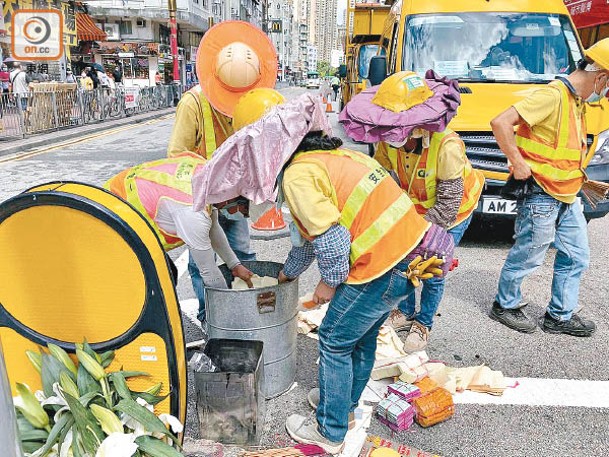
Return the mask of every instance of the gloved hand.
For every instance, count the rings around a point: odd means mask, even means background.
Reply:
[[[410,263],[405,274],[411,281],[415,287],[419,287],[421,284],[421,280],[429,279],[435,276],[438,277],[443,276],[444,272],[440,267],[445,263],[445,260],[434,255],[425,261],[421,255],[417,255]]]

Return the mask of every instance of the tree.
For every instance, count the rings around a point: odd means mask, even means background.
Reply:
[[[330,63],[326,61],[318,61],[317,67],[317,71],[318,71],[321,77],[324,77],[334,73],[334,72],[331,66],[330,68]]]

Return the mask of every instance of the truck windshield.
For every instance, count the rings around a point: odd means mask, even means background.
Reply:
[[[422,14],[409,17],[406,26],[403,68],[423,75],[427,69],[434,69],[438,74],[463,81],[476,82],[505,82],[538,83],[551,81],[556,75],[572,73],[582,56],[581,51],[571,24],[566,16],[553,14],[515,13],[453,13],[449,14]]]
[[[359,51],[358,60],[358,72],[360,79],[367,79],[368,75],[371,58],[377,55],[379,45],[375,44],[367,44],[361,46]],[[385,54],[384,49],[381,49],[381,55]]]

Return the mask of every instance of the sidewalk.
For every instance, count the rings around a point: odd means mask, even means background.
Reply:
[[[175,113],[175,108],[170,108],[157,110],[118,119],[111,119],[92,124],[63,129],[42,134],[38,134],[22,139],[8,139],[0,141],[0,157],[12,154],[20,153],[44,146],[47,147],[73,139],[104,131],[110,129],[127,125],[140,123]]]

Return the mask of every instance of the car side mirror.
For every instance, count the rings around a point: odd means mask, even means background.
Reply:
[[[387,76],[387,61],[386,56],[375,56],[371,58],[369,67],[368,78],[370,81],[372,86],[382,83]]]
[[[338,69],[338,76],[341,78],[345,78],[347,75],[347,67],[345,64],[341,64]]]

